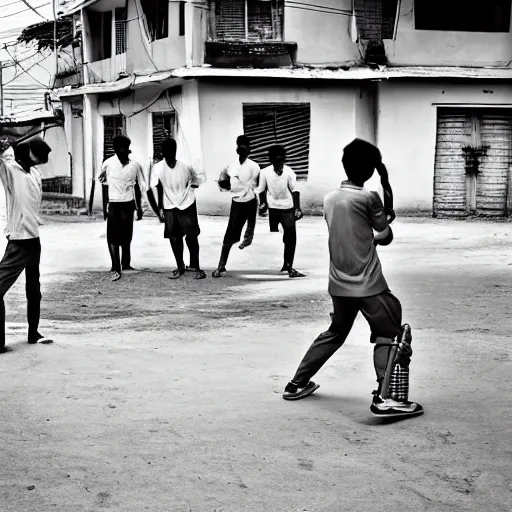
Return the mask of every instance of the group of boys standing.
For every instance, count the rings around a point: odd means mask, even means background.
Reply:
[[[333,305],[330,328],[318,336],[308,350],[282,395],[285,400],[299,400],[311,395],[320,387],[311,379],[344,343],[360,311],[371,328],[371,341],[374,345],[374,365],[378,384],[370,408],[375,415],[383,417],[415,416],[423,412],[422,405],[408,400],[412,334],[409,324],[402,324],[401,302],[392,294],[384,277],[376,249],[377,245],[389,245],[394,239],[390,224],[394,218],[391,187],[379,150],[368,142],[357,139],[344,148],[342,162],[348,179],[324,199],[324,210],[329,232],[329,291]],[[38,331],[41,299],[39,273],[41,247],[39,237],[39,209],[42,198],[42,180],[36,166],[47,162],[51,148],[39,137],[13,147],[0,140],[0,178],[6,194],[7,214],[6,232],[8,243],[0,265],[0,353],[5,351],[5,311],[3,297],[24,270],[26,275],[28,334],[27,341],[31,344],[53,342]],[[295,174],[285,163],[286,151],[278,144],[269,149],[270,166],[262,170],[248,158],[251,144],[246,136],[237,138],[237,160],[221,172],[218,182],[220,189],[232,193],[232,205],[219,263],[212,277],[221,277],[225,271],[231,247],[240,240],[245,223],[247,228],[241,249],[252,243],[259,199],[259,212],[269,211],[270,231],[278,231],[279,224],[283,227],[284,256],[283,269],[293,278],[303,276],[293,266],[296,242],[296,222],[302,215]],[[194,190],[206,180],[205,176],[176,158],[176,141],[168,138],[162,145],[163,160],[154,166],[150,174],[148,200],[165,227],[164,236],[169,239],[178,266],[169,277],[177,280],[188,270],[194,271],[197,279],[204,279],[207,274],[200,268],[198,237],[200,233]],[[130,251],[135,209],[138,220],[142,218],[141,196],[146,187],[142,166],[130,157],[130,139],[119,135],[114,141],[115,155],[104,162],[99,180],[108,187],[107,237],[112,263],[113,281],[120,279],[123,270],[131,270]],[[364,188],[377,169],[384,189],[384,206],[379,195]],[[190,252],[190,266],[184,266],[184,237]]]
[[[137,220],[142,218],[141,193],[147,191],[148,202],[164,226],[164,237],[169,240],[178,267],[170,273],[169,279],[178,279],[188,271],[196,272],[195,279],[206,279],[206,274],[200,266],[198,238],[200,231],[194,190],[206,181],[206,174],[176,159],[177,145],[173,138],[166,139],[161,145],[163,159],[151,168],[147,187],[142,167],[136,160],[130,158],[130,139],[120,134],[113,141],[115,155],[104,161],[99,179],[104,186],[104,204],[107,223],[107,241],[112,262],[112,281],[120,280],[123,271],[133,270],[131,266],[130,246],[133,235],[134,212],[137,211]],[[212,276],[218,278],[224,276],[231,247],[241,240],[243,229],[246,224],[245,235],[239,248],[243,249],[252,244],[258,211],[262,216],[268,211],[270,232],[278,232],[281,224],[283,231],[284,255],[281,272],[287,272],[290,278],[305,277],[293,267],[297,239],[295,222],[303,217],[300,205],[300,194],[296,187],[296,176],[293,170],[285,164],[286,156],[285,148],[280,145],[272,145],[268,151],[271,166],[261,169],[257,163],[250,159],[250,139],[244,135],[237,137],[237,159],[220,173],[218,184],[221,191],[230,193],[232,199],[229,219],[217,268],[213,271]],[[184,260],[184,239],[190,254],[190,265],[186,266]]]

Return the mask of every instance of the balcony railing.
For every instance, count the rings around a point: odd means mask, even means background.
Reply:
[[[215,40],[205,42],[205,63],[218,67],[243,67],[268,68],[289,67],[295,65],[297,47],[297,43],[292,42],[272,41],[248,41],[226,40]]]

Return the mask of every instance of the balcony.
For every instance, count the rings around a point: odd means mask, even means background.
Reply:
[[[239,67],[270,68],[289,67],[295,65],[297,47],[297,43],[292,42],[272,41],[240,41],[227,40],[223,41],[207,41],[205,44],[205,63],[217,67]]]

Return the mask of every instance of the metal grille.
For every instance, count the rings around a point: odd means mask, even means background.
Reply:
[[[253,41],[268,40],[282,40],[283,0],[216,0],[214,9],[215,13],[215,31],[214,38],[221,40],[249,40]]]
[[[116,8],[115,10],[116,50],[116,55],[118,55],[126,52],[126,34],[127,12],[126,8]]]
[[[355,0],[355,8],[357,28],[361,39],[376,41],[380,41],[384,39],[392,39],[394,36],[394,30],[397,11],[398,0]]]
[[[309,163],[310,115],[310,104],[278,104],[272,103],[270,104],[243,104],[243,113],[244,133],[251,139],[251,156],[262,168],[270,165],[268,158],[268,147],[274,144],[281,144],[287,149],[287,159],[286,164],[292,168],[297,175],[298,179],[307,179]]]
[[[174,112],[161,112],[152,114],[153,134],[153,157],[154,161],[158,161],[162,160],[161,146],[163,141],[168,138],[174,137],[175,117]]]
[[[125,129],[125,120],[124,116],[120,115],[113,115],[109,116],[104,116],[104,153],[103,151],[104,160],[114,155],[113,142],[114,138],[118,135],[124,134]]]

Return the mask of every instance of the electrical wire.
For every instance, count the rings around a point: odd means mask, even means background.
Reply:
[[[15,12],[7,15],[0,16],[0,19],[4,19],[12,17],[27,11],[32,10],[28,8],[20,11]],[[50,5],[50,2],[45,2],[47,3],[38,6],[33,9],[39,9],[47,6]]]
[[[36,82],[46,88],[49,88],[49,84],[44,84],[31,75],[31,74],[18,63],[19,67],[29,76]],[[16,61],[10,53],[8,49],[4,45],[4,48],[8,55],[10,56],[12,60],[16,62]]]
[[[48,19],[39,13],[28,1],[29,0],[22,0],[20,1],[24,4],[31,10],[43,19],[47,21]]]

